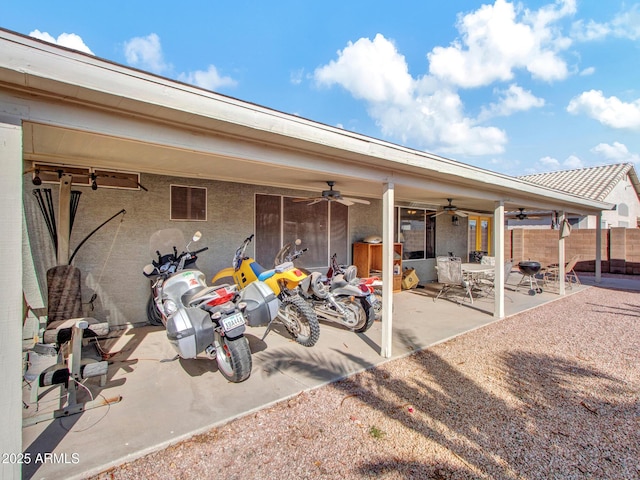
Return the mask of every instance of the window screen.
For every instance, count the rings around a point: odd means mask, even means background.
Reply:
[[[267,268],[272,268],[275,255],[284,244],[293,242],[297,239],[301,240],[300,248],[309,249],[295,263],[302,268],[327,268],[330,256],[336,253],[339,262],[347,264],[349,251],[348,216],[348,207],[335,202],[320,202],[310,205],[306,202],[294,202],[293,198],[274,195],[256,194],[255,258],[257,262]]]
[[[171,220],[181,220],[206,221],[207,217],[207,188],[171,185],[171,197],[170,216]]]

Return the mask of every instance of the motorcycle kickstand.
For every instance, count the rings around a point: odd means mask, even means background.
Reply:
[[[264,340],[270,331],[273,324],[277,317],[277,316],[270,320],[268,324],[264,334],[261,339],[261,341],[265,341]]]

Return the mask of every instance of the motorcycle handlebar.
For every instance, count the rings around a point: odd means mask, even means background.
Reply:
[[[207,250],[208,250],[209,247],[204,247],[204,248],[197,250],[193,252],[191,252],[192,255],[196,255]]]

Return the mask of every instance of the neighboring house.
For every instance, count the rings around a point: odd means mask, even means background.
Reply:
[[[633,164],[629,163],[598,166],[579,169],[535,174],[517,177],[518,178],[538,185],[570,193],[591,199],[610,203],[617,206],[614,210],[602,212],[602,228],[619,227],[635,228],[639,227],[640,209],[640,183]],[[507,214],[507,227],[512,228],[524,227],[531,228],[552,228],[557,225],[555,212],[524,211],[528,218],[519,219],[515,216],[521,212],[515,211]],[[596,215],[580,216],[568,215],[569,222],[576,228],[596,228]]]

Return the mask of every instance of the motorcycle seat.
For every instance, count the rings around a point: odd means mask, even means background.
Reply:
[[[267,279],[272,277],[276,272],[275,268],[270,270],[265,270],[258,274],[258,280],[263,281],[267,280]]]
[[[337,274],[339,275],[334,276],[331,282],[331,286],[334,288],[339,288],[347,286],[349,283],[347,282],[342,274]]]

